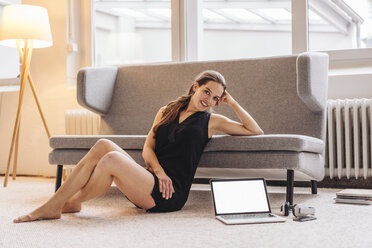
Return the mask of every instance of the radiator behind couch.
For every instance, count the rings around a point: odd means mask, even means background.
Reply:
[[[73,110],[66,110],[65,113],[65,131],[66,135],[98,135],[99,133],[100,120],[100,116],[88,110],[84,109],[75,109]]]
[[[364,178],[372,177],[372,165],[371,167],[372,155],[371,151],[372,137],[371,133],[372,121],[372,99],[347,99],[339,100],[328,100],[327,105],[327,133],[325,159],[325,176],[332,178]],[[92,135],[99,134],[100,116],[85,109],[78,109],[76,110],[68,110],[65,112],[66,130],[66,134],[77,135]]]
[[[337,177],[340,179],[344,177],[348,178],[362,178],[366,179],[372,176],[371,164],[372,158],[371,148],[372,138],[371,134],[372,118],[372,99],[346,99],[342,100],[328,100],[327,105],[327,136],[326,153],[325,166],[326,176],[332,178]]]

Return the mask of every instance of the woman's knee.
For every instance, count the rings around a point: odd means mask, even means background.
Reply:
[[[102,158],[105,154],[109,152],[114,150],[113,147],[113,142],[107,139],[99,139],[91,149],[91,153],[95,155],[98,159]]]
[[[103,167],[106,169],[112,169],[121,168],[121,170],[124,166],[128,166],[131,162],[131,160],[127,157],[125,156],[121,153],[117,151],[110,151],[103,156],[97,165],[97,166],[102,167]]]
[[[113,142],[107,139],[103,138],[102,138],[98,140],[92,148],[95,148],[99,150],[106,150],[110,147],[111,147]]]

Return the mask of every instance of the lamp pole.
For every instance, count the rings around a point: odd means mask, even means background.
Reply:
[[[25,85],[26,85],[26,80],[28,80],[36,103],[45,129],[49,140],[50,136],[50,133],[45,120],[38,98],[32,78],[29,69],[32,54],[33,46],[33,40],[28,39],[24,41],[24,45],[23,52],[20,43],[17,39],[17,45],[19,52],[22,64],[21,80],[17,113],[13,131],[12,140],[8,160],[5,177],[4,183],[4,187],[8,187],[7,186],[9,175],[11,159],[13,154],[13,149],[18,146],[17,144],[20,125],[20,116]],[[16,171],[16,161],[13,168],[13,179],[15,179]]]
[[[4,183],[4,187],[6,187],[7,186],[9,174],[10,164],[13,152],[17,132],[19,128],[20,112],[21,114],[22,103],[24,92],[24,90],[28,74],[29,74],[29,68],[32,55],[33,45],[33,41],[28,39],[27,38],[24,42],[23,54],[20,54],[22,62],[21,77],[20,89],[19,94],[18,105],[16,117],[14,126],[13,131],[12,139],[9,153],[7,166],[5,176]],[[17,45],[20,46],[19,44],[19,40],[17,40]]]
[[[41,117],[43,122],[44,127],[46,131],[49,140],[50,136],[51,136],[48,128],[42,111],[41,108],[35,88],[30,72],[27,74],[27,78],[31,88],[33,95],[39,111]],[[20,56],[22,59],[22,64],[23,62],[23,52],[21,47],[18,42],[17,45],[19,52]]]

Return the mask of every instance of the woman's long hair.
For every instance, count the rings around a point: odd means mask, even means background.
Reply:
[[[194,83],[190,87],[188,94],[183,95],[175,100],[168,103],[162,114],[162,119],[158,124],[154,126],[153,130],[154,134],[159,126],[166,125],[174,121],[177,117],[180,112],[186,109],[192,97],[195,93],[193,89]],[[206,84],[210,81],[216,82],[222,85],[225,91],[226,87],[226,83],[224,78],[219,72],[211,70],[206,70],[208,71],[204,71],[197,76],[194,81],[198,83],[199,87]]]

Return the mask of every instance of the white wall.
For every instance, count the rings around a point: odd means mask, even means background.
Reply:
[[[372,98],[372,66],[370,73],[357,74],[343,75],[333,75],[329,76],[329,80],[328,99],[343,99],[347,98],[351,99],[356,98]]]

